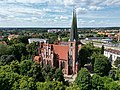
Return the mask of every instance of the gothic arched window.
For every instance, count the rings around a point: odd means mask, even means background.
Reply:
[[[65,62],[64,61],[62,62],[61,60],[61,69],[64,69],[65,67]]]
[[[70,46],[71,48],[73,45],[73,43],[71,43]]]
[[[68,61],[69,66],[72,66],[73,60],[72,56],[70,54],[69,59],[69,63]]]
[[[43,63],[43,65],[46,65],[46,60],[44,58]]]
[[[49,60],[48,63],[48,65],[52,65],[51,60]]]

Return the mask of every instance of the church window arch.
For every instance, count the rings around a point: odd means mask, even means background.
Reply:
[[[46,60],[44,58],[43,63],[43,65],[46,65]]]
[[[65,62],[63,61],[61,61],[61,69],[64,69],[65,67]]]

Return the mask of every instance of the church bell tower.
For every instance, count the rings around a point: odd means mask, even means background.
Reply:
[[[73,11],[72,24],[70,32],[70,38],[68,42],[69,47],[68,58],[68,74],[75,74],[76,72],[76,64],[78,56],[78,40],[77,27],[77,21],[76,14],[76,10],[74,9]]]

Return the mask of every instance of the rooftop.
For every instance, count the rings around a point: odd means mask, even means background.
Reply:
[[[120,55],[120,50],[108,49],[104,50],[111,53],[113,53],[119,55]]]

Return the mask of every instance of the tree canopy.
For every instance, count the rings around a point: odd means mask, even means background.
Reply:
[[[97,73],[97,74],[102,76],[107,75],[108,75],[109,72],[111,68],[111,64],[108,59],[108,58],[102,55],[99,55],[95,57],[94,68],[95,73]]]
[[[82,68],[78,73],[76,79],[75,78],[75,83],[79,86],[80,90],[90,90],[91,88],[91,77],[89,72],[86,68]]]

